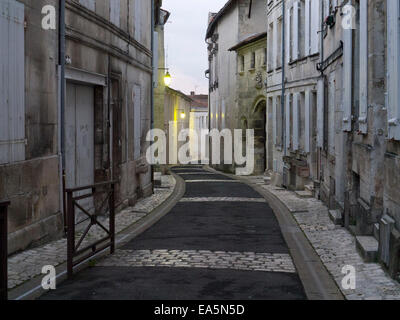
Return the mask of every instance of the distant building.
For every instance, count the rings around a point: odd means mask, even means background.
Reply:
[[[261,128],[266,118],[265,112],[266,99],[263,84],[265,80],[265,72],[263,72],[266,50],[266,0],[242,0],[244,1],[230,0],[225,5],[218,13],[209,15],[209,23],[206,35],[206,40],[208,45],[209,67],[206,73],[209,79],[210,129],[255,129],[257,145],[256,173],[263,173],[266,167],[265,150],[266,132]],[[235,165],[224,164],[215,166],[225,171],[234,172]],[[221,145],[221,160],[224,161],[223,143]],[[241,49],[239,55],[236,49]]]

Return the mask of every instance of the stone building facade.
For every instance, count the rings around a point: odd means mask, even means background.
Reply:
[[[254,48],[254,52],[248,53],[245,58],[234,50],[237,45],[245,42],[251,38],[255,38],[266,31],[265,24],[266,17],[265,0],[229,0],[218,13],[210,13],[209,23],[206,35],[206,41],[208,45],[209,65],[207,72],[209,80],[209,92],[210,128],[219,130],[228,129],[232,130],[241,128],[246,129],[251,129],[253,115],[251,110],[256,110],[256,104],[262,105],[266,98],[261,89],[256,89],[259,93],[259,100],[254,97],[253,101],[246,101],[246,89],[240,85],[239,81],[249,81],[249,88],[256,84],[256,72],[262,70],[265,52],[265,46],[259,42]],[[235,168],[234,164],[222,164],[215,167],[230,172],[234,172]],[[264,161],[258,159],[257,171],[262,171]],[[223,146],[221,142],[221,162],[225,163]],[[244,61],[246,70],[239,70],[239,66],[243,65]],[[253,60],[256,64],[254,68],[250,67]],[[263,154],[264,147],[260,146],[261,154]],[[260,140],[265,136],[262,132]]]
[[[0,50],[1,86],[0,186],[0,199],[8,199],[12,202],[9,211],[9,249],[10,253],[60,237],[64,226],[63,217],[63,189],[62,160],[65,156],[65,187],[75,187],[114,179],[118,180],[116,199],[119,208],[135,202],[137,198],[150,194],[152,190],[150,170],[142,170],[146,144],[145,137],[151,121],[152,35],[152,2],[139,0],[67,0],[65,6],[65,36],[66,56],[60,58],[60,29],[58,24],[52,29],[46,30],[42,28],[42,8],[49,5],[55,7],[56,21],[59,21],[60,1],[0,0],[0,39],[3,44]],[[64,111],[65,118],[62,122],[60,89],[63,84],[66,89]],[[60,77],[61,59],[65,59],[65,84]],[[63,155],[61,145],[66,145]],[[136,172],[140,166],[142,174]],[[154,8],[160,8],[157,1]]]

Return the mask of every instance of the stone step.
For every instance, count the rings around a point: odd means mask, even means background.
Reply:
[[[340,210],[330,210],[329,212],[329,216],[332,222],[336,225],[342,225],[343,223],[343,218],[342,214]]]
[[[371,236],[357,236],[356,239],[356,247],[358,251],[366,263],[372,263],[377,261],[378,257],[378,252],[379,244],[375,237]]]
[[[295,191],[296,195],[300,198],[305,199],[309,198],[313,198],[313,193],[307,190],[303,191]]]
[[[160,172],[154,172],[154,186],[157,187],[161,186],[162,184],[162,173]]]

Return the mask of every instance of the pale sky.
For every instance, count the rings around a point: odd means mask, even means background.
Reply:
[[[205,77],[204,73],[208,68],[207,48],[205,42],[205,35],[207,27],[208,12],[218,12],[228,0],[163,0],[163,9],[167,10],[172,13],[165,28],[165,42],[166,54],[168,55],[167,64],[172,77],[171,87],[187,94],[194,90],[198,94],[208,94],[208,81]]]

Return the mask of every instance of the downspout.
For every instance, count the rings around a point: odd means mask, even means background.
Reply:
[[[151,13],[152,11],[151,18],[151,44],[152,60],[152,64],[151,85],[151,130],[155,129],[154,128],[154,80],[156,75],[154,74],[154,70],[155,70],[154,66],[156,62],[154,58],[155,57],[154,52],[154,42],[155,20],[155,6],[154,1],[156,0],[151,0]],[[152,192],[154,195],[154,167],[155,166],[151,165],[151,176]]]
[[[321,66],[324,60],[324,22],[325,16],[324,18],[325,4],[323,0],[321,3],[321,20],[320,45],[320,60]],[[318,154],[319,152],[318,159],[318,180],[321,185],[323,171],[322,173],[322,148],[318,148]],[[322,81],[324,81],[324,72],[321,67],[321,74]],[[324,97],[325,95],[325,88],[324,90]]]
[[[59,63],[58,67],[59,87],[59,145],[60,178],[60,209],[62,208],[63,213],[64,225],[64,233],[68,232],[67,231],[66,211],[65,190],[66,186],[65,157],[65,0],[60,0],[59,15]]]
[[[282,140],[284,151],[284,156],[287,156],[286,135],[286,131],[285,110],[285,86],[286,78],[285,74],[286,68],[285,62],[286,64],[286,45],[285,47],[286,41],[286,28],[285,19],[286,13],[285,4],[285,0],[282,0],[282,58],[281,56],[282,62],[282,84],[281,101],[281,105],[282,127]]]

